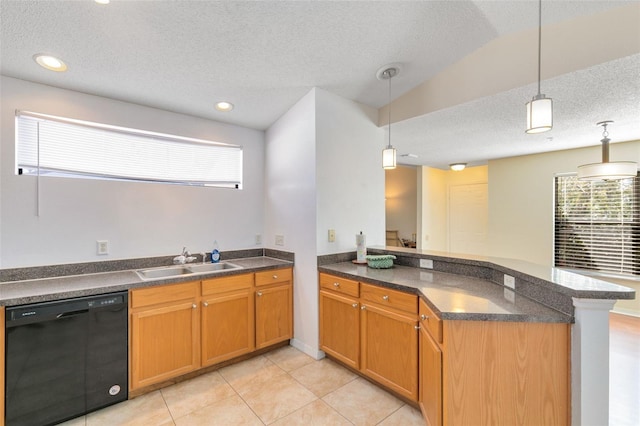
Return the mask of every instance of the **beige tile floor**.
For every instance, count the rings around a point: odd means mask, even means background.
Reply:
[[[83,417],[64,423],[65,426],[86,426],[147,425],[151,426],[244,425],[366,425],[401,426],[424,425],[420,412],[393,396],[328,359],[317,361],[291,346],[287,346],[251,359],[89,414]]]

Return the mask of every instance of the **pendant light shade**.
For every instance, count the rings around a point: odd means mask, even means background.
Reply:
[[[389,170],[390,169],[395,169],[397,165],[396,157],[397,157],[396,149],[391,144],[391,79],[399,73],[399,68],[393,66],[383,67],[377,74],[377,78],[381,80],[389,80],[388,89],[389,94],[388,101],[388,143],[382,152],[382,161],[383,169]]]
[[[578,167],[578,180],[590,180],[594,181],[603,180],[620,180],[635,177],[637,174],[637,163],[633,162],[622,161],[620,162],[609,162],[586,164]]]
[[[382,163],[384,169],[395,169],[397,164],[396,161],[396,149],[390,145],[384,149],[383,148],[382,155]]]
[[[551,98],[547,98],[544,94],[541,94],[540,86],[541,76],[541,0],[539,0],[538,56],[538,89],[537,94],[531,101],[526,104],[527,122],[527,126],[525,132],[529,134],[541,133],[551,130],[553,126],[553,102]]]
[[[619,180],[636,177],[637,173],[637,163],[628,161],[612,162],[609,161],[609,144],[610,140],[608,137],[607,125],[614,121],[604,121],[596,124],[603,127],[602,152],[602,162],[582,165],[578,167],[578,179],[590,181],[609,180]]]
[[[551,130],[553,126],[553,102],[551,98],[547,98],[542,93],[534,97],[531,101],[526,104],[527,116],[527,126],[526,133],[532,134],[545,132]]]

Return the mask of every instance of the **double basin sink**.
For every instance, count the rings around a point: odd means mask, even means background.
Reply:
[[[162,267],[137,270],[135,271],[141,279],[146,280],[164,278],[170,278],[180,276],[186,276],[190,275],[210,273],[242,269],[242,267],[228,262],[221,262],[219,263],[209,263],[177,265]]]

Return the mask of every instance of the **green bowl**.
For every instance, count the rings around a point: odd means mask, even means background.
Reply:
[[[372,268],[381,269],[385,269],[393,267],[393,261],[397,257],[394,255],[367,255],[366,258],[368,266]]]

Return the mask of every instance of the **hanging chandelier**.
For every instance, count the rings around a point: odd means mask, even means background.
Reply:
[[[612,162],[609,161],[609,144],[610,140],[608,136],[607,126],[614,121],[606,120],[596,124],[603,127],[603,139],[601,139],[602,147],[602,163],[597,163],[585,164],[578,167],[578,179],[595,181],[600,180],[620,180],[635,177],[637,174],[637,163],[628,161]]]

